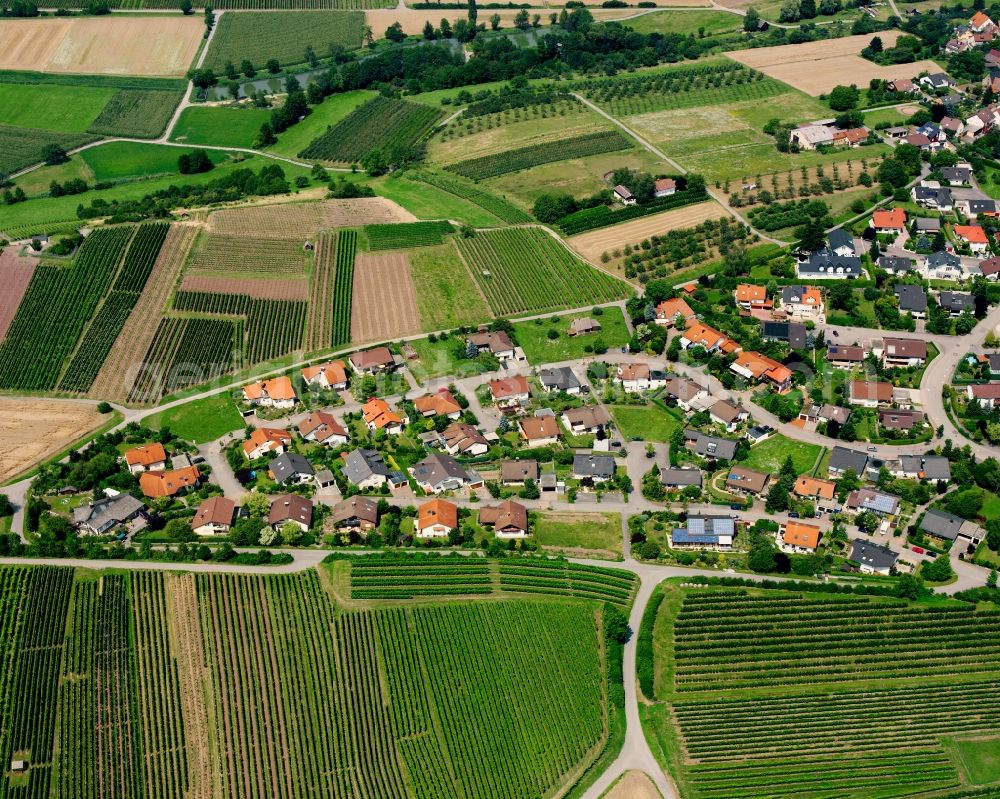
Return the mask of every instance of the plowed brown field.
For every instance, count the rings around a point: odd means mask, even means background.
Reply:
[[[78,402],[35,399],[29,403],[19,399],[0,398],[0,439],[5,443],[0,449],[0,483],[22,472],[30,469],[45,459],[58,453],[100,426],[107,417],[97,412],[96,405]]]
[[[356,259],[354,275],[351,328],[351,340],[358,342],[384,340],[420,332],[420,321],[410,263],[406,253],[377,254],[359,253]]]
[[[259,205],[213,211],[208,218],[208,227],[212,232],[225,235],[302,240],[315,235],[319,230],[343,227],[356,227],[371,224],[417,221],[416,217],[392,201],[380,197]]]
[[[284,279],[250,279],[215,277],[204,275],[189,275],[184,278],[181,288],[184,291],[232,294],[240,294],[261,299],[296,301],[309,299],[309,290],[308,281],[305,277]]]
[[[26,258],[19,256],[14,248],[9,247],[0,254],[0,286],[4,287],[0,295],[0,342],[2,342],[21,302],[33,275],[37,260],[33,258]]]

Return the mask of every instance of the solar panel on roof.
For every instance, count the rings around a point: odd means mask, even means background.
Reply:
[[[895,505],[895,498],[885,495],[880,494],[868,499],[864,504],[867,508],[887,513],[891,512]]]

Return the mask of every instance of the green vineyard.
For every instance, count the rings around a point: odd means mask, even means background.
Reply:
[[[990,795],[964,789],[969,781],[955,749],[964,741],[995,735],[1000,716],[1000,648],[995,645],[1000,613],[957,605],[915,605],[899,601],[773,591],[709,591],[668,589],[657,626],[658,653],[671,661],[656,663],[656,695],[668,701],[679,732],[680,752],[675,765],[685,795],[698,799],[751,799],[779,797],[867,799],[871,797],[950,797]],[[661,704],[654,726],[659,736],[674,736]]]
[[[0,345],[0,388],[28,391],[54,389],[58,382],[63,365],[104,295],[110,287],[136,228],[131,226],[97,228],[87,238],[72,265],[66,266],[43,262],[36,270],[4,340]],[[104,319],[100,335],[107,335],[109,320]]]
[[[597,755],[607,738],[606,669],[598,639],[597,606],[589,602],[512,600],[347,610],[337,609],[316,571],[279,577],[142,573],[98,575],[54,567],[0,569],[0,643],[6,656],[0,664],[0,756],[26,762],[25,772],[0,776],[0,796],[93,799],[104,796],[169,799],[197,796],[243,799],[301,796],[437,799],[444,797],[540,799],[555,794]]]
[[[354,268],[358,234],[356,230],[345,229],[331,233],[321,233],[316,241],[315,259],[306,327],[305,348],[308,352],[342,345],[350,340]]]
[[[389,151],[397,147],[413,147],[429,133],[440,116],[440,112],[431,107],[401,100],[379,96],[362,105],[307,146],[298,156],[306,159],[350,163],[360,162],[366,154],[375,151]]]
[[[527,169],[549,163],[631,149],[633,143],[616,130],[607,130],[543,143],[470,159],[446,166],[448,170],[470,179],[481,180]]]
[[[401,249],[415,247],[441,245],[446,234],[453,232],[453,226],[448,221],[432,221],[397,224],[379,224],[367,225],[364,229],[371,250]]]
[[[513,593],[550,594],[596,600],[626,606],[631,603],[637,582],[633,574],[619,569],[585,566],[558,560],[538,558],[491,561],[486,559],[454,556],[400,557],[353,558],[350,571],[351,599],[407,599],[417,597],[488,595],[498,592]]]
[[[590,305],[625,298],[629,292],[626,284],[582,262],[545,231],[537,228],[517,228],[478,232],[471,238],[456,238],[459,249],[494,313],[499,316]]]
[[[134,236],[112,289],[91,324],[59,383],[59,390],[79,392],[87,392],[94,382],[115,342],[139,299],[154,266],[169,229],[167,222],[141,224]]]

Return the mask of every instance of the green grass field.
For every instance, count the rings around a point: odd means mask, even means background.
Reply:
[[[626,344],[630,337],[622,312],[617,306],[603,309],[602,315],[594,316],[590,313],[581,313],[529,322],[521,322],[514,325],[517,342],[522,347],[529,362],[534,365],[580,358],[590,355],[599,344],[608,349],[616,349]],[[580,318],[593,318],[602,326],[601,332],[571,338],[568,332],[572,321]],[[555,339],[550,339],[548,333],[554,329],[560,336]]]
[[[290,128],[279,136],[278,142],[269,149],[277,154],[295,158],[301,151],[330,127],[336,124],[359,106],[377,95],[375,91],[357,90],[330,96],[317,106],[312,106],[310,114],[303,120]]]
[[[81,157],[92,171],[95,180],[99,182],[124,180],[134,178],[142,178],[155,175],[174,174],[181,175],[178,171],[178,157],[192,150],[165,145],[145,144],[130,142],[111,142],[82,152]],[[208,150],[207,154],[214,164],[221,164],[229,160],[229,155],[221,151]],[[184,175],[185,180],[192,176]]]
[[[85,133],[68,133],[0,125],[0,175],[10,175],[21,169],[37,164],[43,160],[42,151],[46,145],[55,144],[67,151],[95,140],[96,136]],[[5,224],[8,217],[8,212],[6,208],[3,220]]]
[[[266,109],[211,107],[189,107],[183,111],[172,133],[171,141],[186,143],[248,148],[252,147],[262,124],[269,119],[271,112]]]
[[[752,447],[748,458],[742,465],[755,469],[773,474],[777,474],[787,457],[791,456],[796,469],[797,474],[811,473],[822,449],[820,446],[799,441],[794,441],[781,435],[777,434]]]
[[[329,55],[331,44],[337,44],[351,50],[361,46],[365,15],[357,11],[320,11],[298,10],[294,11],[256,11],[224,15],[220,19],[203,66],[219,71],[230,61],[238,68],[244,59],[249,59],[260,73],[268,59],[276,59],[282,64],[297,64],[306,62],[306,48],[311,46],[318,57],[323,58]]]
[[[1000,782],[1000,742],[996,739],[995,719],[1000,687],[1000,655],[993,643],[1000,620],[1000,612],[937,597],[926,605],[886,598],[739,588],[683,588],[667,583],[652,632],[652,660],[655,703],[645,712],[644,725],[660,761],[676,779],[680,795],[694,799],[754,799],[772,797],[867,799],[988,796],[967,786]]]
[[[4,208],[0,223],[4,231],[36,232],[60,223],[80,223],[75,212],[82,200],[90,202],[99,197],[107,201],[141,198],[145,195],[181,182],[180,176],[175,174],[117,185],[100,191],[91,191],[82,195],[37,199]],[[263,165],[274,162],[269,159],[251,156],[242,161],[232,161],[221,164],[210,172],[183,176],[183,184],[194,185],[208,182],[235,169],[248,168],[259,170]],[[285,163],[280,164],[289,180],[298,175],[308,175],[308,170]],[[135,145],[143,148],[150,145]]]
[[[623,543],[620,513],[572,512],[559,512],[542,512],[538,514],[532,533],[540,547],[562,550],[590,550],[612,554],[617,556],[621,555]]]
[[[100,114],[103,108],[116,93],[115,89],[86,86],[15,84],[0,84],[0,125],[40,129],[71,133],[81,133],[86,131]]]
[[[180,406],[159,412],[146,418],[143,422],[150,428],[156,430],[168,428],[178,436],[200,444],[215,440],[229,432],[241,429],[244,423],[228,391],[205,398],[186,403]]]
[[[409,253],[412,275],[417,295],[417,304],[423,329],[429,331],[444,330],[485,321],[492,317],[489,309],[460,258],[453,244],[447,243],[439,246],[418,248]]]
[[[501,224],[499,219],[481,207],[446,191],[437,188],[421,181],[414,180],[402,175],[394,174],[373,179],[368,182],[378,194],[394,201],[421,219],[450,219],[473,226],[493,227]]]
[[[684,426],[683,416],[676,410],[666,408],[656,403],[650,403],[645,406],[619,405],[610,406],[610,412],[623,437],[628,440],[642,440],[660,443],[667,443],[676,429]]]
[[[672,33],[698,36],[702,30],[707,37],[715,34],[739,31],[742,29],[742,19],[738,15],[721,11],[672,11],[668,10],[650,13],[628,20],[625,24],[638,32],[646,34],[657,32],[665,34]]]

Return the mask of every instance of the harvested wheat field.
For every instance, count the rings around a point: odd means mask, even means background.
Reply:
[[[420,319],[416,302],[416,293],[409,259],[405,253],[380,254],[359,253],[355,261],[351,325],[351,340],[358,342],[389,339],[420,332]]]
[[[244,295],[259,299],[291,301],[307,301],[309,297],[309,283],[306,277],[290,277],[286,279],[262,279],[215,277],[207,275],[187,275],[180,288],[184,291]]]
[[[670,230],[692,227],[708,219],[717,219],[728,215],[727,211],[714,200],[696,204],[585,233],[567,239],[567,243],[576,251],[590,261],[596,263],[604,252],[630,244],[635,244],[651,236],[662,234]]]
[[[14,248],[8,247],[0,255],[0,285],[4,289],[0,297],[0,342],[2,342],[11,322],[15,315],[33,274],[38,259],[19,256]]]
[[[208,216],[208,227],[214,233],[236,236],[256,236],[278,239],[305,239],[324,229],[344,227],[356,227],[372,224],[418,221],[416,217],[391,200],[379,197],[246,206],[215,211]]]
[[[725,53],[729,58],[753,68],[813,96],[829,92],[837,85],[851,85],[865,86],[874,78],[889,80],[902,77],[913,77],[923,71],[941,71],[939,66],[928,60],[888,67],[878,65],[864,59],[858,53],[871,42],[871,35],[860,35],[836,39],[731,52]],[[900,31],[884,31],[879,34],[886,48],[891,47],[900,35]]]
[[[645,773],[638,771],[629,771],[619,780],[605,796],[605,799],[661,799],[660,794],[653,782]]]
[[[181,269],[197,233],[197,227],[176,224],[171,226],[143,292],[118,336],[94,382],[88,395],[92,398],[124,403],[145,356],[154,338],[166,303],[177,282]]]
[[[0,483],[30,469],[45,459],[58,453],[100,426],[108,418],[98,412],[93,404],[71,401],[43,400],[38,399],[27,402],[18,399],[0,398],[0,440],[4,440],[4,445],[0,450]]]
[[[0,20],[0,69],[28,70],[58,73],[113,74],[147,76],[183,76],[194,59],[204,32],[204,22],[197,16],[148,14],[140,16],[86,17]]]

